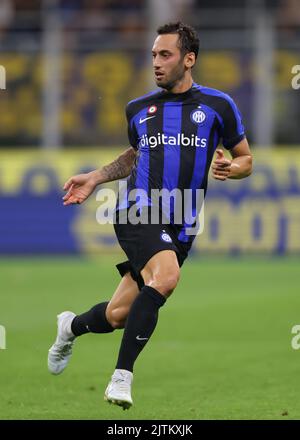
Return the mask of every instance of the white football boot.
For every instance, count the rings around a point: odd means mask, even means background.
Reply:
[[[72,347],[74,343],[75,337],[71,330],[71,324],[73,320],[76,315],[72,312],[66,310],[57,316],[57,337],[54,343],[49,350],[48,355],[48,368],[50,373],[57,375],[61,373],[66,367],[72,354]]]
[[[131,394],[131,386],[133,379],[133,375],[130,371],[122,369],[116,369],[106,389],[104,396],[104,400],[110,403],[123,407],[123,410],[128,409],[133,405]]]

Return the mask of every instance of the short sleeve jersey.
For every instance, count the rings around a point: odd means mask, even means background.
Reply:
[[[197,190],[202,190],[205,196],[207,187],[208,173],[215,150],[221,141],[225,149],[230,149],[237,145],[245,136],[240,113],[233,99],[228,95],[220,91],[193,83],[192,87],[187,92],[176,94],[160,89],[127,103],[126,112],[128,127],[128,136],[130,144],[138,152],[136,163],[127,181],[127,196],[132,189],[141,190],[147,195],[140,204],[151,205],[151,191],[164,189],[174,193],[172,200],[172,205],[168,212],[170,222],[175,225],[174,214],[176,207],[184,205],[185,190],[190,190],[191,200],[190,208],[193,216],[198,215],[199,207],[196,202],[197,198]],[[186,242],[192,241],[194,237],[185,233],[189,223],[183,218],[181,222],[175,224],[178,241]],[[118,201],[117,209],[128,208],[131,203],[127,197]],[[182,196],[177,197],[180,191]]]

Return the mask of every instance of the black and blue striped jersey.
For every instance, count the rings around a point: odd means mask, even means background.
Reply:
[[[148,194],[148,198],[138,202],[151,206],[151,189],[180,190],[184,198],[184,190],[189,190],[194,194],[197,189],[201,189],[206,193],[209,168],[216,148],[221,140],[224,147],[229,150],[239,143],[245,136],[240,114],[238,109],[231,97],[220,91],[193,83],[192,87],[187,92],[176,94],[160,89],[127,103],[126,112],[128,124],[128,135],[131,146],[137,150],[137,159],[134,167],[127,181],[127,194],[132,190],[143,190]],[[192,241],[194,237],[185,233],[187,225],[183,220],[180,224],[176,224],[176,233],[179,241],[187,243]],[[126,196],[118,201],[117,210],[130,207],[130,202]],[[170,223],[175,225],[173,215],[177,201],[172,199],[173,203],[171,210]],[[195,215],[196,204],[192,202],[193,215]],[[180,199],[181,205],[185,200]]]

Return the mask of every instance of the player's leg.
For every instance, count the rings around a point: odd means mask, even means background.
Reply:
[[[165,250],[157,253],[149,260],[141,272],[145,285],[141,290],[132,305],[128,315],[118,359],[117,368],[124,369],[132,372],[134,363],[138,355],[148,341],[155,328],[158,318],[158,313],[159,309],[174,290],[179,280],[180,271],[175,251]]]
[[[103,302],[92,307],[89,311],[77,316],[72,312],[64,312],[58,315],[58,331],[56,340],[50,349],[48,355],[48,369],[53,374],[60,374],[66,367],[71,356],[75,338],[82,335],[90,332],[95,333],[106,333],[114,331],[117,328],[123,328],[126,320],[127,315],[131,305],[139,291],[137,284],[132,278],[130,273],[125,273],[110,302]]]
[[[80,336],[83,334],[91,332],[94,333],[104,333],[111,332],[118,328],[123,328],[126,320],[129,309],[139,291],[137,284],[132,278],[128,271],[122,278],[122,279],[110,301],[103,302],[92,307],[89,311],[75,317],[72,322],[71,327],[72,333],[76,336]]]
[[[131,390],[131,385],[133,378],[133,369],[134,363],[140,353],[150,338],[156,326],[158,319],[158,313],[159,309],[174,290],[179,280],[180,271],[177,259],[176,252],[169,250],[163,250],[154,255],[146,264],[141,272],[145,285],[135,299],[129,311],[119,353],[116,369],[108,386],[105,393],[105,399],[111,402],[119,405],[126,409],[132,405]]]
[[[131,306],[139,292],[138,284],[132,278],[131,274],[128,271],[123,277],[120,283],[112,297],[107,306],[106,313],[106,317],[111,326],[116,329],[120,329],[125,327],[126,320]]]

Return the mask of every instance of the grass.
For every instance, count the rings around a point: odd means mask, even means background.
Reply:
[[[184,265],[180,284],[165,306],[161,309],[159,323],[150,341],[136,363],[133,391],[134,405],[129,412],[107,404],[103,399],[103,393],[114,368],[122,331],[104,335],[85,335],[76,342],[73,358],[67,370],[60,376],[53,376],[48,373],[46,364],[47,352],[55,337],[56,329],[56,314],[64,309],[79,313],[110,297],[119,280],[117,272],[112,266],[118,261],[114,256],[101,259],[0,259],[0,323],[7,328],[7,350],[0,350],[0,419],[161,419],[181,420],[194,419],[300,419],[300,352],[291,348],[291,327],[300,323],[299,258],[258,259],[204,258],[191,260]]]

